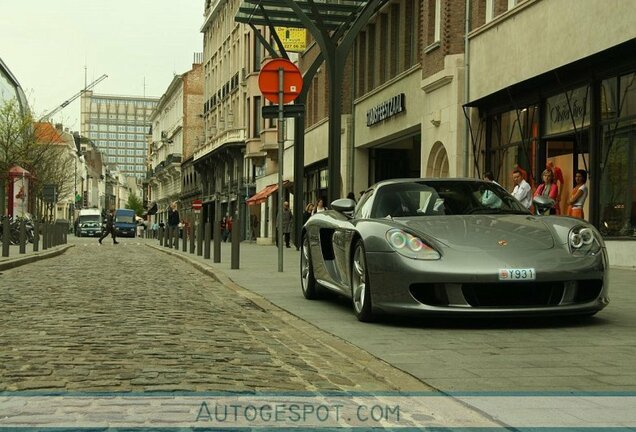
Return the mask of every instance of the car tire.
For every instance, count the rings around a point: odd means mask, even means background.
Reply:
[[[366,261],[366,252],[362,240],[358,240],[355,246],[352,262],[351,273],[351,296],[354,313],[359,321],[366,322],[371,322],[375,320],[371,297],[371,288],[368,273],[368,269]]]
[[[300,257],[300,271],[302,292],[305,298],[311,300],[318,299],[320,296],[319,288],[314,275],[313,268],[313,264],[311,258],[311,252],[308,233],[303,238]]]

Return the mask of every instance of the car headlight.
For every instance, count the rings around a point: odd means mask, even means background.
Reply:
[[[394,249],[399,254],[412,259],[431,260],[436,260],[440,258],[440,254],[435,249],[419,238],[399,229],[390,229],[385,236],[387,241],[393,250]]]
[[[594,255],[598,253],[601,248],[601,241],[597,237],[597,235],[591,228],[579,226],[574,228],[569,232],[568,241],[570,252],[575,255]]]

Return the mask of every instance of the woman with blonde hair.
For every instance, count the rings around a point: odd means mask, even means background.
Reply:
[[[541,196],[548,198],[550,198],[555,201],[554,207],[550,210],[550,214],[559,214],[558,197],[558,187],[556,183],[554,183],[554,176],[553,172],[549,169],[545,169],[542,174],[543,183],[539,185],[534,194],[534,197]]]

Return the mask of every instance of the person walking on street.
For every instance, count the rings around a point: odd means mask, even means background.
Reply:
[[[178,227],[180,222],[180,218],[179,213],[177,209],[177,203],[175,200],[170,206],[168,213],[168,218],[169,240],[169,247],[172,247],[173,238],[177,232]]]
[[[106,226],[102,233],[102,234],[98,241],[101,246],[102,240],[110,234],[112,234],[113,244],[119,244],[116,240],[116,232],[114,224],[114,208],[111,208],[106,217]]]
[[[292,228],[293,216],[291,211],[289,207],[289,202],[285,201],[283,204],[282,221],[282,227],[285,244],[286,248],[290,248],[290,236]],[[278,244],[278,235],[277,237],[277,246]]]

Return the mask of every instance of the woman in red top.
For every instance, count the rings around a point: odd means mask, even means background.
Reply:
[[[547,169],[542,172],[543,183],[539,185],[534,194],[535,197],[541,195],[545,197],[549,197],[555,201],[555,206],[551,209],[550,214],[559,214],[559,207],[560,206],[556,205],[558,198],[558,186],[554,182],[554,176],[552,170]]]

